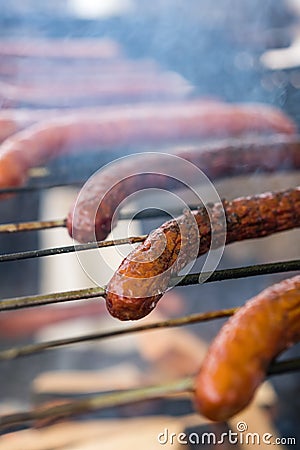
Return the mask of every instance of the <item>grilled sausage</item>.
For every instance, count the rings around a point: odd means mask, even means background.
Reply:
[[[260,105],[229,105],[212,103],[206,104],[200,100],[180,103],[137,105],[119,112],[111,112],[99,117],[91,116],[72,115],[39,123],[7,139],[0,147],[0,187],[9,187],[22,185],[26,180],[29,168],[46,163],[51,159],[59,155],[91,146],[96,147],[98,151],[115,147],[143,144],[152,144],[200,139],[204,138],[236,136],[252,133],[277,133],[294,134],[295,126],[292,121],[279,111],[271,107]],[[15,164],[14,175],[10,178],[11,164]]]
[[[212,343],[203,362],[195,382],[195,404],[200,413],[215,421],[224,421],[236,414],[249,404],[252,399],[257,388],[265,378],[267,369],[273,358],[292,345],[300,340],[300,275],[275,285],[265,290],[242,306],[235,315],[228,320]]]
[[[16,338],[22,338],[34,335],[37,332],[44,327],[53,324],[74,319],[98,316],[104,313],[105,308],[102,302],[84,302],[78,305],[67,306],[63,307],[62,305],[37,308],[20,312],[12,311],[3,312],[0,316],[0,336],[7,339]]]
[[[116,210],[120,203],[133,193],[146,188],[153,187],[170,190],[180,185],[171,177],[160,175],[162,165],[168,167],[168,172],[172,173],[172,163],[175,168],[180,162],[167,156],[165,163],[162,156],[156,161],[153,154],[147,154],[138,159],[120,160],[105,171],[101,171],[89,181],[88,186],[78,197],[75,204],[70,210],[67,221],[68,232],[77,241],[86,242],[105,239],[117,222]],[[282,136],[271,136],[239,141],[235,140],[230,141],[226,140],[185,151],[179,150],[174,155],[192,163],[213,180],[224,177],[252,173],[259,171],[266,172],[294,169],[300,169],[300,144],[298,137]],[[192,174],[186,173],[185,178],[192,183],[197,180],[192,180]],[[191,167],[182,164],[182,173]],[[149,168],[157,173],[145,174]],[[141,174],[132,176],[133,172]],[[114,216],[114,224],[111,223]]]
[[[109,313],[121,320],[130,320],[139,319],[150,313],[162,296],[168,286],[171,276],[177,273],[198,255],[202,255],[208,252],[212,243],[212,236],[211,223],[214,223],[214,249],[223,243],[224,228],[220,219],[225,211],[227,229],[226,234],[226,244],[242,240],[267,236],[277,232],[294,228],[300,226],[300,187],[276,193],[267,193],[251,197],[239,198],[229,202],[226,201],[209,206],[210,216],[205,208],[169,221],[151,233],[148,238],[125,258],[107,285],[106,303]]]
[[[25,109],[22,108],[18,109],[9,109],[1,110],[0,115],[0,143],[1,143],[8,138],[14,134],[40,121],[44,120],[49,117],[49,118],[54,117],[61,113],[61,111],[48,109],[37,110]]]

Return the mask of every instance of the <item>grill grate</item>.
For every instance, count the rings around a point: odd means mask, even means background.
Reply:
[[[103,393],[81,400],[71,401],[65,404],[36,409],[20,413],[5,415],[0,418],[0,427],[4,429],[42,419],[50,419],[54,420],[60,417],[66,417],[102,409],[168,396],[172,394],[190,394],[193,387],[193,378],[189,377],[161,385],[147,386],[137,389],[130,389],[123,392],[117,391],[111,394]],[[78,344],[83,342],[98,341],[109,338],[158,329],[177,327],[229,317],[236,312],[239,308],[230,308],[203,313],[187,315],[177,318],[124,328],[116,329],[101,333],[92,333],[71,338],[61,339],[18,347],[10,348],[0,352],[0,361],[10,360],[47,351],[51,349]],[[67,292],[61,292],[45,295],[28,296],[3,300],[0,305],[0,312],[44,305],[55,303],[68,302],[75,300],[99,297],[105,297],[105,287],[96,287]],[[217,270],[208,278],[204,276],[206,282],[214,282],[270,274],[291,272],[300,270],[300,259],[272,263],[252,265],[227,269]],[[0,256],[0,261],[6,261],[46,256],[73,251],[77,251],[143,241],[147,236],[138,236],[124,239],[50,249],[46,249]],[[300,357],[274,363],[269,367],[268,376],[277,375],[300,370]],[[179,287],[201,283],[201,276],[206,274],[195,273],[172,279]]]

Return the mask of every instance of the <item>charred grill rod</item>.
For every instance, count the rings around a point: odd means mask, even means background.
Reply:
[[[205,283],[209,282],[222,281],[233,279],[243,278],[261,275],[289,272],[300,270],[300,259],[280,262],[261,264],[235,268],[217,270],[211,274],[206,272],[190,274],[183,276],[171,278],[172,285],[180,286],[195,285],[201,283],[201,277],[203,277]],[[16,310],[24,308],[40,306],[50,304],[101,297],[105,297],[105,287],[95,287],[93,288],[88,288],[71,291],[41,295],[28,296],[8,299],[0,301],[0,311]]]
[[[3,429],[13,426],[46,419],[50,419],[54,420],[64,416],[64,418],[87,413],[113,407],[160,398],[171,395],[184,394],[188,396],[193,392],[194,380],[191,376],[171,382],[143,387],[135,389],[129,389],[125,391],[99,394],[83,399],[73,401],[69,401],[61,405],[41,407],[27,411],[0,416],[0,428]],[[287,372],[298,371],[300,368],[300,359],[291,359],[284,361],[272,363],[268,371],[269,376],[282,374]]]

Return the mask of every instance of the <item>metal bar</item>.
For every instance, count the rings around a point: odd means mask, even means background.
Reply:
[[[100,333],[95,333],[69,338],[61,339],[18,347],[16,347],[0,351],[0,360],[10,360],[18,358],[22,356],[26,356],[39,353],[48,350],[68,345],[105,339],[118,336],[157,329],[167,328],[181,326],[227,317],[233,315],[237,310],[237,308],[231,308],[217,311],[195,314],[178,318],[166,320],[149,324],[140,325],[129,328],[121,328],[111,331]]]
[[[191,392],[193,387],[193,379],[189,377],[167,383],[123,391],[117,391],[109,394],[105,393],[80,400],[70,402],[60,405],[49,407],[42,407],[34,410],[0,416],[0,428],[5,428],[9,426],[56,417],[69,417],[78,414],[82,414],[102,409],[134,403],[164,397],[173,394],[181,394]]]
[[[5,429],[14,426],[41,420],[51,419],[52,423],[56,419],[69,417],[124,405],[155,399],[162,398],[171,395],[185,394],[189,396],[193,394],[194,386],[194,381],[193,377],[187,377],[171,382],[122,391],[117,391],[110,393],[104,393],[73,401],[69,401],[61,405],[41,407],[32,410],[0,416],[0,428],[5,431]],[[288,371],[298,371],[300,368],[300,358],[276,363],[272,363],[266,375],[277,375],[285,373]],[[285,366],[285,372],[281,371]]]
[[[275,363],[270,366],[267,372],[267,375],[270,376],[284,374],[291,372],[299,371],[300,369],[300,358],[292,358],[294,359],[283,360],[285,361],[280,361]]]
[[[144,236],[131,237],[113,240],[95,242],[84,244],[80,244],[68,246],[48,248],[48,249],[33,250],[29,251],[12,253],[0,255],[0,262],[5,262],[12,261],[21,260],[39,257],[43,257],[56,255],[60,254],[71,253],[93,249],[109,247],[109,246],[129,244],[138,243],[142,242],[146,239],[147,235],[142,235]]]
[[[66,219],[57,219],[59,220],[38,221],[34,221],[14,223],[0,224],[0,233],[11,233],[15,232],[34,231],[38,230],[55,228],[62,227],[66,227]]]
[[[179,286],[195,285],[201,283],[202,277],[205,283],[210,282],[221,281],[269,274],[290,272],[300,270],[300,260],[293,260],[282,262],[270,263],[233,268],[217,270],[211,274],[206,272],[190,274],[179,277],[171,278],[172,286]],[[42,295],[38,295],[22,297],[7,299],[0,301],[0,312],[5,311],[38,306],[54,303],[64,302],[89,298],[100,297],[105,297],[105,286],[103,287],[88,288],[71,291]]]
[[[28,231],[34,231],[47,229],[59,227],[66,227],[66,223],[67,219],[55,219],[57,220],[41,221],[38,220],[25,222],[13,223],[0,224],[0,233],[8,233]],[[182,210],[177,209],[171,210],[168,213],[162,210],[153,208],[149,208],[149,209],[141,211],[137,213],[131,212],[121,212],[118,219],[121,220],[138,220],[145,219],[164,218],[175,217],[182,214]],[[195,210],[197,207],[196,205],[188,206],[191,210]]]
[[[265,275],[279,273],[283,273],[300,270],[300,259],[293,260],[259,264],[241,267],[217,270],[210,274],[208,272],[189,274],[185,276],[177,277],[172,278],[172,285],[183,286],[198,284],[203,282],[208,282],[223,281],[233,279],[246,278],[254,276]]]

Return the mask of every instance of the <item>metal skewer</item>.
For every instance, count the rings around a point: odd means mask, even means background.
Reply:
[[[75,252],[108,247],[116,245],[132,244],[137,243],[143,242],[147,237],[147,235],[140,236],[132,237],[118,239],[114,240],[101,241],[84,244],[80,244],[60,247],[56,247],[38,250],[33,250],[29,251],[12,253],[0,255],[0,262],[14,261],[18,260],[29,259],[39,257],[43,257]]]
[[[8,233],[28,231],[34,231],[47,229],[59,227],[66,227],[67,219],[56,219],[58,220],[38,221],[39,220],[25,222],[0,224],[0,233]],[[182,214],[182,210],[177,209],[171,210],[168,213],[162,210],[158,210],[153,208],[149,208],[149,209],[141,211],[135,214],[131,212],[121,212],[119,216],[119,220],[139,220],[144,219],[163,218],[170,217],[171,214],[175,216]],[[192,210],[198,208],[194,205],[188,207]]]
[[[0,233],[10,233],[17,232],[30,231],[46,229],[61,227],[65,227],[66,225],[66,219],[58,219],[60,220],[38,221],[31,221],[27,222],[13,223],[1,224],[0,227]]]
[[[280,262],[253,265],[242,267],[217,270],[211,274],[206,272],[189,274],[184,276],[174,277],[171,279],[172,285],[180,286],[195,285],[201,283],[201,277],[203,277],[206,283],[211,282],[250,277],[254,276],[288,272],[296,271],[300,270],[300,260],[293,260]],[[4,299],[0,303],[0,312],[44,305],[71,301],[90,298],[105,297],[105,286],[103,287],[96,287],[56,293]]]

